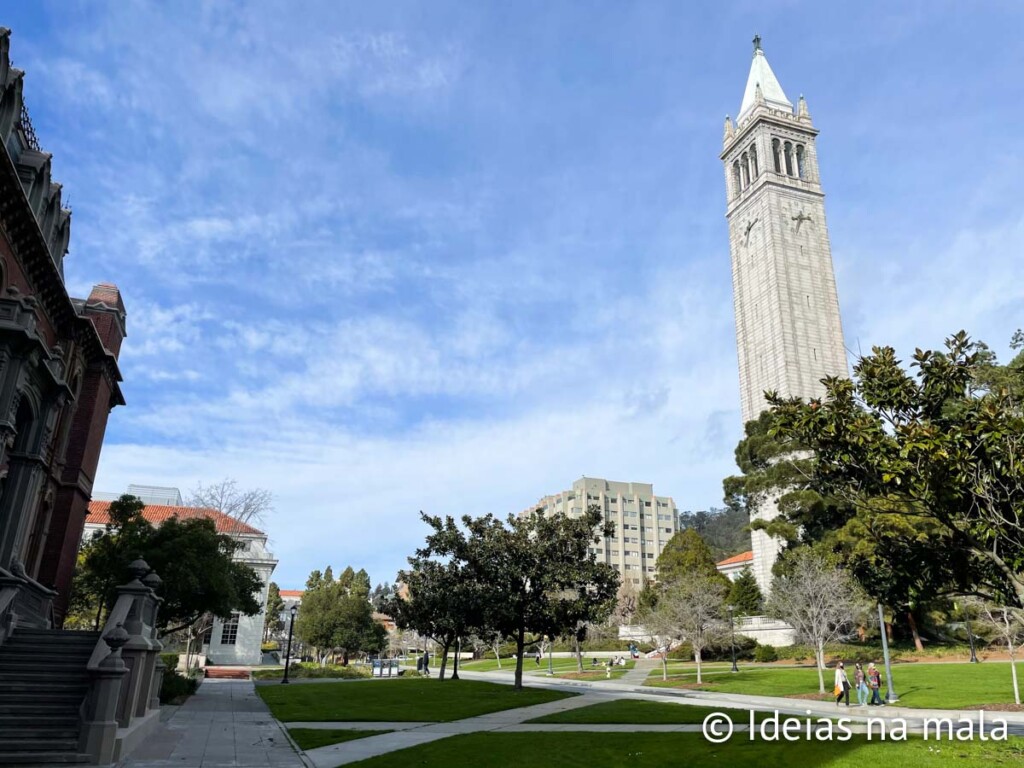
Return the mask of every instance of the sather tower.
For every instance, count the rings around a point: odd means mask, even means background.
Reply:
[[[784,396],[810,397],[824,394],[820,380],[830,375],[848,376],[848,370],[815,144],[817,134],[802,95],[795,111],[761,50],[760,38],[755,36],[753,59],[736,124],[726,117],[722,158],[726,173],[727,209],[732,267],[742,415],[744,422],[754,419],[767,407],[763,392],[773,389]],[[771,568],[778,553],[778,544],[761,532],[752,533],[753,571],[764,591],[771,582]],[[769,518],[777,514],[773,504],[768,504],[756,514]]]

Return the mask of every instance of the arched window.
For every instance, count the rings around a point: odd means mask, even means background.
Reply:
[[[773,139],[772,144],[772,149],[774,170],[777,174],[782,172],[780,141],[777,139]]]
[[[20,401],[17,412],[15,425],[16,435],[13,450],[18,453],[27,453],[33,449],[33,436],[35,421],[35,413],[28,399],[23,396]]]
[[[784,146],[784,150],[785,172],[789,177],[794,175],[792,151],[792,144],[789,142],[785,142]]]
[[[738,196],[742,188],[740,168],[739,161],[735,161],[733,166],[734,194]]]
[[[797,174],[800,179],[806,179],[805,170],[805,154],[803,145],[797,145],[796,150],[796,156]]]
[[[756,147],[752,145],[749,151],[750,155],[752,180],[758,178],[759,172],[758,161]]]
[[[740,166],[744,189],[750,184],[749,168],[749,159],[747,153],[742,153],[740,160]]]

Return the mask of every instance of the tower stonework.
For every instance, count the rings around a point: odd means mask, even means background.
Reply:
[[[814,397],[825,393],[820,381],[827,376],[848,376],[848,369],[815,144],[817,133],[802,95],[795,109],[784,93],[755,37],[753,59],[737,121],[726,118],[722,159],[725,170],[742,416],[745,423],[755,418],[768,407],[763,392],[773,390],[784,396]],[[778,554],[779,544],[761,531],[752,532],[753,571],[763,591],[770,587],[772,566]],[[773,503],[767,502],[752,514],[768,520],[778,514]]]

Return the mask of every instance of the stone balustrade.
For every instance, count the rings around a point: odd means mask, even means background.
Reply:
[[[57,593],[40,584],[28,576],[16,560],[9,571],[0,567],[0,646],[17,626],[39,628],[49,628],[53,627],[52,616],[52,602]]]
[[[88,665],[91,684],[81,712],[80,752],[90,755],[95,764],[104,765],[118,761],[147,736],[159,723],[159,694],[164,668],[158,656],[163,647],[157,636],[157,620],[161,599],[154,593],[161,581],[140,558],[128,567],[133,578],[129,582],[117,588],[117,597]]]

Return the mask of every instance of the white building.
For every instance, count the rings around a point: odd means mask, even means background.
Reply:
[[[757,418],[767,407],[763,392],[773,390],[784,396],[816,397],[825,393],[820,381],[827,376],[849,376],[815,143],[817,133],[802,95],[795,110],[765,58],[759,38],[755,36],[753,58],[736,124],[726,117],[722,158],[725,172],[742,413],[744,423]],[[753,572],[764,594],[768,592],[780,543],[762,531],[752,532]],[[751,516],[769,520],[778,514],[774,503],[764,503]]]
[[[753,564],[753,551],[747,551],[731,557],[730,557],[716,563],[717,570],[732,581],[735,581],[744,570]]]
[[[654,496],[652,484],[610,481],[604,479],[582,477],[574,482],[571,489],[544,497],[522,514],[539,509],[550,515],[559,512],[571,517],[579,517],[589,505],[599,505],[604,515],[605,521],[615,523],[615,534],[590,548],[599,561],[612,565],[620,574],[624,584],[628,580],[637,586],[655,577],[655,564],[665,545],[678,530],[678,517],[676,505],[671,497]]]
[[[172,517],[184,520],[199,517],[213,519],[219,533],[227,534],[241,544],[233,558],[253,568],[262,582],[257,597],[262,610],[254,616],[235,614],[229,617],[217,617],[205,636],[202,654],[210,665],[259,665],[263,659],[261,649],[270,578],[277,561],[267,547],[267,535],[263,532],[213,509],[152,503],[146,500],[164,501],[175,498],[178,489],[152,488],[154,495],[140,495],[141,486],[130,486],[146,505],[142,516],[155,527]],[[110,500],[93,500],[90,505],[82,539],[90,538],[103,530],[110,519],[108,514]],[[95,494],[110,499],[110,494]]]

